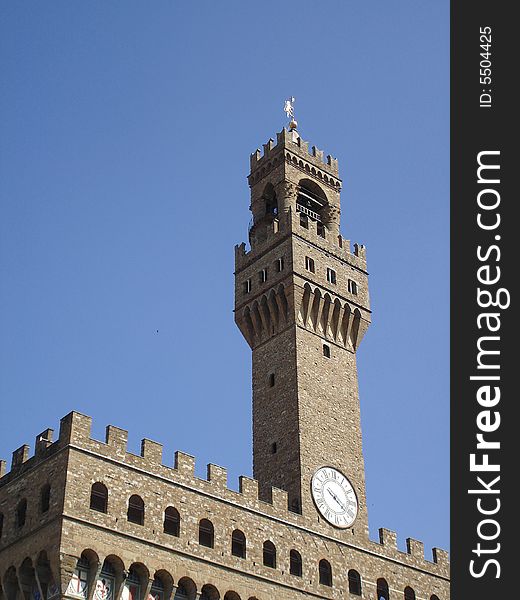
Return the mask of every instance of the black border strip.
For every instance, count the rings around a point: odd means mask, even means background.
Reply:
[[[518,120],[513,109],[518,68],[515,63],[517,28],[512,12],[514,3],[497,0],[452,0],[451,7],[451,429],[451,481],[452,491],[451,536],[452,599],[479,599],[518,597],[518,584],[514,584],[509,564],[514,559],[512,507],[519,504],[513,489],[517,465],[507,466],[520,453],[513,443],[514,411],[518,395],[513,386],[513,349],[515,296],[512,287],[518,266],[512,262],[520,253],[514,241],[514,209],[519,194],[513,188],[516,173],[512,143],[513,129]],[[477,448],[479,432],[487,441],[500,443],[500,448]],[[477,466],[487,461],[497,470],[490,471],[478,466],[471,470],[471,454]],[[479,161],[497,168],[478,171]],[[497,354],[481,354],[479,367],[479,346]],[[485,306],[491,298],[498,306]]]

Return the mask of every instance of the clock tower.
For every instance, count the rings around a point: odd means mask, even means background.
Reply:
[[[356,360],[356,352],[370,323],[370,315],[365,247],[355,244],[352,250],[349,243],[340,233],[340,181],[337,160],[308,145],[299,135],[294,121],[278,134],[276,143],[271,139],[251,156],[250,186],[252,219],[249,228],[250,251],[244,243],[236,247],[235,282],[235,321],[252,349],[253,405],[253,475],[259,481],[261,495],[268,501],[271,487],[287,490],[290,510],[301,513],[311,526],[331,535],[367,538],[368,530]]]

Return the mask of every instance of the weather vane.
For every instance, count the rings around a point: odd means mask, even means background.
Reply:
[[[284,112],[286,113],[287,117],[291,119],[289,126],[290,131],[297,129],[297,122],[294,117],[294,106],[295,98],[291,96],[289,99],[285,100],[284,107]]]

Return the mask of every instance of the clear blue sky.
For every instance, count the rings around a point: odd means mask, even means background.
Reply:
[[[251,352],[233,323],[233,247],[247,238],[249,154],[284,126],[283,99],[294,94],[301,137],[339,158],[342,181],[342,234],[367,246],[374,322],[358,353],[370,527],[374,538],[380,525],[397,531],[401,549],[407,536],[423,540],[427,546],[449,547],[449,289],[449,1],[419,0],[245,2],[103,1],[2,2],[0,33],[0,165],[1,187],[0,240],[0,456],[10,459],[11,452],[48,426],[58,430],[59,419],[74,408],[94,417],[94,435],[102,439],[108,422],[130,430],[130,448],[137,453],[142,436],[165,443],[165,463],[171,465],[176,448],[195,454],[200,475],[209,461],[228,467],[231,487],[237,487],[238,474],[251,474]]]

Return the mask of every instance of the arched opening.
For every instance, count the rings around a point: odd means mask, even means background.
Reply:
[[[88,596],[89,574],[90,570],[90,563],[86,555],[83,552],[81,556],[78,560],[73,574],[69,582],[66,593],[67,596],[72,596],[76,598],[86,599]]]
[[[352,569],[348,571],[348,581],[349,591],[351,594],[360,596],[362,595],[361,576],[356,570]]]
[[[214,527],[211,521],[207,519],[202,519],[199,523],[199,544],[210,548],[214,548]]]
[[[107,513],[108,503],[108,489],[102,482],[97,482],[92,485],[91,489],[90,500],[90,509],[105,513]]]
[[[332,587],[332,569],[330,564],[327,560],[323,559],[319,561],[319,580],[320,584],[330,587]]]
[[[180,515],[177,509],[170,506],[166,508],[164,515],[163,532],[173,536],[179,537],[180,533]]]
[[[149,579],[149,570],[141,563],[135,563],[130,566],[123,588],[122,600],[141,600],[143,594],[142,593],[147,586]]]
[[[15,515],[15,521],[17,528],[21,528],[25,525],[26,521],[27,513],[27,500],[24,498],[19,501],[19,502],[16,508]]]
[[[128,521],[139,525],[144,525],[144,520],[145,512],[144,503],[143,499],[138,495],[132,495],[129,499],[128,503],[127,518]]]
[[[270,541],[268,540],[263,543],[263,565],[270,568],[276,568],[276,546]]]
[[[41,585],[44,598],[49,598],[57,596],[60,592],[60,588],[56,585],[50,566],[50,562],[45,551],[42,551],[38,556],[35,567]]]
[[[196,586],[192,579],[186,577],[182,577],[177,584],[177,588],[175,593],[174,600],[194,600],[196,596],[197,590]]]
[[[15,568],[16,567],[12,566],[8,568],[3,577],[2,582],[3,590],[2,588],[3,593],[8,600],[17,600],[20,596],[19,583]]]
[[[438,596],[434,594],[432,596],[431,594],[430,600],[439,600]]]
[[[152,598],[147,600],[164,600],[167,598],[171,598],[173,589],[173,579],[170,573],[162,569],[157,571],[154,575],[153,581],[150,590],[150,595]]]
[[[324,210],[328,203],[327,198],[321,187],[311,180],[307,179],[302,179],[299,183],[298,189],[296,209],[299,213],[306,215],[311,220],[317,222],[323,222]]]
[[[407,586],[404,591],[404,600],[416,600],[416,598],[415,591],[409,586]]]
[[[278,213],[278,203],[274,187],[271,183],[268,183],[264,189],[262,196],[265,203],[265,215],[269,215],[276,216]]]
[[[220,594],[215,586],[210,584],[205,584],[202,588],[200,598],[200,600],[220,600]]]
[[[26,557],[18,569],[18,577],[20,586],[23,591],[35,590],[37,589],[37,585],[34,573],[33,563],[31,558]],[[23,599],[28,597],[28,595],[24,594],[19,597]]]
[[[232,533],[231,554],[234,556],[244,559],[246,558],[246,538],[244,533],[240,530],[236,529]]]
[[[224,600],[241,600],[239,594],[234,591],[229,591],[225,593]]]
[[[121,577],[124,570],[124,566],[122,562],[118,557],[111,555],[104,560],[100,574],[96,582],[94,594],[94,598],[97,600],[113,600],[116,586],[116,577]]]
[[[302,558],[299,552],[294,549],[290,550],[290,574],[298,577],[302,577]]]
[[[51,487],[48,483],[41,487],[40,494],[40,513],[46,513],[49,509],[50,505],[50,501]]]
[[[383,578],[379,578],[377,581],[377,600],[389,600],[390,598],[389,593],[389,589],[387,581]]]

